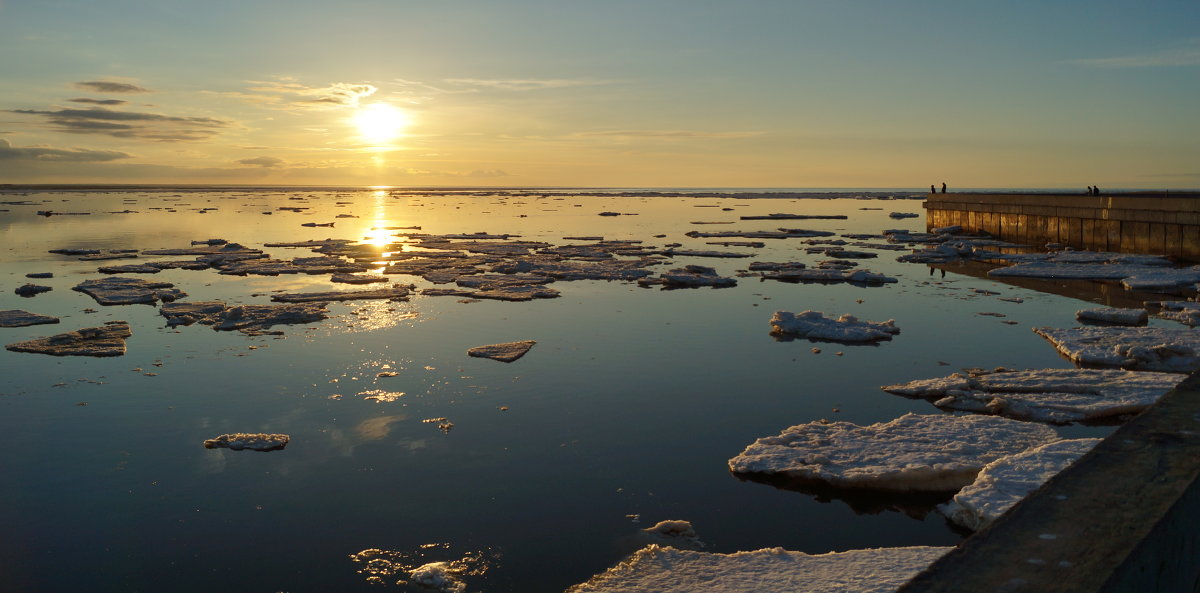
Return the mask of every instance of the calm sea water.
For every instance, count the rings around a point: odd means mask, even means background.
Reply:
[[[1073,311],[1098,302],[1134,301],[1117,288],[1089,283],[992,282],[981,265],[949,267],[945,275],[926,266],[898,263],[890,250],[861,265],[901,280],[881,287],[784,283],[743,278],[735,288],[665,291],[603,281],[556,283],[562,298],[516,303],[415,296],[410,302],[330,304],[331,319],[306,326],[282,326],[287,337],[251,337],[197,326],[168,329],[154,306],[103,307],[70,287],[96,277],[99,263],[46,253],[56,247],[164,249],[216,237],[257,247],[267,242],[336,238],[384,241],[392,234],[377,227],[420,225],[424,233],[492,232],[560,244],[576,234],[754,253],[754,259],[676,259],[732,274],[752,261],[820,261],[800,239],[768,240],[764,249],[709,246],[683,235],[690,230],[805,228],[860,234],[898,227],[924,231],[924,218],[892,220],[889,211],[924,213],[919,200],[855,199],[853,192],[831,199],[761,199],[592,195],[499,195],[301,190],[4,192],[0,203],[0,307],[61,316],[61,325],[0,330],[3,344],[124,319],[134,327],[126,356],[103,359],[0,352],[0,526],[0,591],[312,591],[403,590],[387,572],[432,561],[468,558],[476,573],[464,577],[471,592],[558,592],[603,570],[644,544],[637,531],[665,519],[691,520],[710,552],[777,547],[814,553],[867,547],[955,544],[961,537],[937,514],[910,513],[741,481],[728,473],[725,463],[754,439],[821,418],[870,424],[911,412],[940,413],[929,404],[885,394],[880,385],[949,374],[963,367],[1070,368],[1030,327],[1074,325]],[[768,334],[772,312],[809,310],[897,322],[903,333],[874,347],[777,341]],[[332,290],[328,276],[235,277],[208,271],[167,270],[151,278],[175,283],[193,299],[266,304],[272,291]],[[268,453],[204,449],[201,441],[226,432],[282,432],[293,438],[286,450]],[[512,364],[467,357],[469,347],[526,339],[539,342],[527,356]],[[27,300],[12,294],[30,272],[53,272],[52,291]],[[737,221],[737,216],[775,213],[848,214],[849,220]],[[1060,427],[1064,436],[1104,435],[1108,427]],[[388,403],[364,399],[371,389],[405,394]],[[975,293],[975,287],[1025,299],[1020,305]],[[314,255],[306,249],[269,249],[281,259]],[[376,563],[355,562],[350,556],[372,548]],[[92,213],[86,216],[37,216],[36,210]],[[447,418],[455,426],[445,434],[430,419]],[[302,228],[302,222],[334,222],[335,228]],[[303,214],[276,210],[281,206],[307,206]],[[396,281],[429,285],[417,277],[395,276]],[[603,210],[637,215],[599,217]]]

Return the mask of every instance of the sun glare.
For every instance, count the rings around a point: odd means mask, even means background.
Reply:
[[[373,103],[361,107],[353,118],[354,125],[358,128],[359,134],[366,140],[372,142],[387,142],[401,135],[409,122],[409,118],[405,112],[387,103]]]

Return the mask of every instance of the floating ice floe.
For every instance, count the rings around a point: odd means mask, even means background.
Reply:
[[[684,235],[694,238],[727,238],[734,237],[764,239],[780,239],[834,236],[835,232],[800,229],[780,229],[776,231],[720,231],[712,232],[690,231]]]
[[[1136,370],[1176,372],[1189,372],[1200,368],[1200,332],[1188,329],[1106,327],[1053,328],[1033,328],[1034,332],[1051,342],[1061,354],[1077,364],[1104,367],[1115,367]]]
[[[1081,422],[1138,413],[1151,405],[1185,378],[1185,374],[1129,371],[1104,369],[1038,369],[1032,370],[955,374],[945,377],[907,382],[881,388],[890,393],[929,400],[940,408],[998,415],[1016,419],[1055,423]]]
[[[809,310],[798,314],[786,311],[776,311],[770,321],[772,333],[787,336],[843,342],[868,342],[892,339],[893,335],[900,333],[900,329],[895,324],[894,319],[882,322],[859,321],[855,316],[845,314],[836,319],[826,318],[823,313]]]
[[[106,278],[84,281],[72,289],[87,294],[102,305],[153,304],[158,301],[169,302],[188,296],[179,289],[173,288],[175,284],[164,282],[155,282],[134,278],[110,277]]]
[[[848,215],[819,215],[799,214],[774,213],[766,215],[741,216],[740,220],[777,220],[808,219],[824,219],[843,220],[848,219]]]
[[[721,554],[650,545],[636,552],[617,565],[583,583],[570,587],[566,593],[760,593],[770,591],[784,591],[834,593],[891,593],[949,551],[951,547],[909,547],[854,550],[813,555],[777,548]]]
[[[1119,325],[1126,325],[1130,326],[1145,325],[1148,321],[1148,312],[1144,309],[1122,308],[1095,308],[1076,311],[1076,319],[1083,322],[1098,322]]]
[[[292,293],[276,294],[271,296],[271,301],[287,303],[345,301],[352,300],[366,300],[387,299],[395,301],[407,300],[410,292],[415,287],[411,285],[392,285],[384,288],[361,290],[335,291],[327,291],[308,293]]]
[[[735,278],[719,276],[714,268],[696,265],[688,265],[683,268],[672,269],[656,278],[642,278],[637,281],[639,285],[644,286],[660,285],[666,288],[686,288],[709,287],[719,288],[736,286],[737,282]]]
[[[6,345],[5,348],[9,351],[47,354],[57,356],[87,356],[102,357],[121,356],[126,352],[125,339],[132,335],[130,327],[126,321],[111,321],[100,327],[86,328],[42,338],[38,338]]]
[[[55,324],[60,322],[59,318],[37,314],[21,310],[0,310],[0,328],[8,328],[23,327],[42,324]]]
[[[863,426],[845,422],[813,422],[789,427],[777,436],[760,438],[728,462],[730,470],[737,474],[770,474],[841,488],[868,489],[898,492],[934,492],[955,491],[972,482],[983,466],[1001,457],[1056,440],[1057,433],[1048,426],[993,416],[972,415],[956,416],[946,414],[920,415],[910,413],[889,422]]]
[[[241,450],[248,449],[258,451],[270,451],[283,449],[290,442],[290,437],[285,434],[247,433],[228,433],[203,441],[205,448],[228,448],[232,450]]]
[[[685,520],[663,520],[648,528],[642,529],[642,532],[650,536],[667,540],[680,539],[698,543],[697,534],[692,524]]]
[[[556,298],[562,295],[555,289],[543,286],[529,285],[519,285],[507,287],[483,290],[470,290],[458,288],[435,288],[422,290],[421,294],[427,296],[456,296],[468,298],[510,301],[528,301],[541,298]]]
[[[224,310],[226,306],[224,302],[216,301],[196,301],[192,302],[179,302],[165,303],[159,308],[160,315],[167,319],[168,326],[190,325],[198,321],[207,320],[211,323],[214,316]]]
[[[893,212],[891,212],[887,215],[891,218],[895,219],[916,218],[920,217],[919,213]]]
[[[158,273],[163,269],[146,263],[141,264],[135,264],[111,266],[101,266],[97,271],[101,273],[110,274],[133,273],[147,273],[154,274]]]
[[[1192,301],[1159,301],[1144,303],[1149,307],[1156,309],[1154,313],[1154,317],[1178,322],[1190,326],[1200,325],[1200,303]]]
[[[391,280],[381,275],[373,274],[360,274],[338,273],[332,275],[331,282],[338,283],[354,284],[358,285],[376,283],[386,283]]]
[[[414,583],[423,588],[434,590],[440,593],[463,593],[466,589],[466,583],[459,579],[451,563],[442,561],[424,564],[410,571],[408,577]],[[602,216],[607,214],[601,212]]]
[[[863,269],[848,270],[836,269],[801,269],[791,268],[762,274],[763,278],[767,279],[796,282],[840,282],[881,285],[887,283],[896,283],[897,279]]]
[[[46,292],[51,291],[52,287],[27,283],[14,289],[14,293],[22,297],[31,297]]]
[[[954,523],[971,530],[979,530],[989,525],[1032,492],[1095,447],[1102,439],[1092,438],[1059,440],[1009,456],[1003,457],[984,466],[974,482],[960,490],[951,501],[938,507],[938,511]]]
[[[237,330],[250,335],[277,334],[282,333],[277,331],[266,331],[274,325],[310,323],[328,318],[328,313],[325,302],[316,303],[291,303],[276,305],[240,305],[226,308],[208,318],[199,320],[203,323],[212,325],[215,330],[222,331]]]
[[[472,357],[487,358],[504,362],[512,362],[524,356],[537,342],[533,340],[521,341],[497,344],[474,347],[468,350],[468,355]]]

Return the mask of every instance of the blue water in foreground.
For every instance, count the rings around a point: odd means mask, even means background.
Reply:
[[[282,326],[286,337],[251,337],[198,326],[169,329],[152,305],[103,307],[70,287],[98,275],[99,263],[46,253],[56,247],[163,249],[217,237],[259,248],[266,242],[337,238],[385,242],[396,234],[378,227],[420,225],[423,233],[511,232],[526,240],[573,244],[562,237],[586,235],[752,253],[752,259],[678,258],[658,271],[694,262],[730,276],[753,261],[820,261],[800,239],[768,240],[764,248],[718,247],[683,235],[690,230],[767,230],[783,227],[869,234],[892,228],[925,229],[920,200],[866,199],[851,191],[829,199],[759,199],[577,195],[570,192],[426,193],[380,190],[0,191],[0,210],[0,307],[61,316],[61,324],[0,330],[4,344],[124,319],[134,327],[125,356],[110,358],[58,357],[0,351],[0,526],[0,591],[324,591],[410,590],[394,584],[408,568],[431,561],[465,560],[469,592],[558,592],[603,570],[644,544],[638,531],[666,518],[690,520],[711,552],[779,547],[813,553],[868,547],[956,544],[961,538],[940,516],[850,503],[736,479],[725,463],[755,439],[818,418],[870,424],[911,412],[941,413],[927,403],[885,394],[880,385],[949,374],[963,367],[1070,368],[1030,327],[1074,324],[1073,312],[1106,294],[1087,285],[1020,285],[894,261],[898,252],[882,251],[861,266],[900,279],[882,287],[783,283],[742,277],[737,288],[663,291],[620,282],[558,282],[562,298],[517,303],[416,296],[406,303],[364,301],[330,305],[331,319],[303,326]],[[768,335],[771,313],[809,309],[870,320],[895,319],[903,333],[878,347],[777,340]],[[321,276],[237,277],[206,271],[168,270],[145,278],[173,282],[193,299],[268,304],[271,292],[349,289]],[[202,440],[227,432],[281,432],[293,439],[285,450],[267,453],[204,449]],[[511,364],[466,356],[469,347],[526,339],[538,341],[530,354]],[[847,214],[848,220],[738,221],[738,216],[774,213]],[[55,289],[29,300],[12,289],[28,281]],[[1104,435],[1108,427],[1060,427],[1064,435]],[[281,260],[316,255],[305,249],[268,248]],[[1020,305],[972,292],[977,287],[1026,300]],[[364,399],[373,390],[404,394],[389,403]],[[37,216],[36,210],[92,213],[85,216]],[[892,211],[920,213],[920,218],[890,220]],[[418,277],[393,276],[397,282],[432,286]],[[301,222],[335,222],[335,228],[305,228]],[[54,272],[50,280],[26,280],[30,272]],[[428,418],[453,422],[445,434]],[[635,216],[599,217],[606,210]]]

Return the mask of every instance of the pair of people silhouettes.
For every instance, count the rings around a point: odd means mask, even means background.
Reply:
[[[947,185],[943,182],[941,186],[941,193],[946,193]],[[937,193],[937,192],[934,185],[930,185],[930,193]]]
[[[1097,196],[1100,195],[1100,191],[1098,187],[1099,186],[1090,186],[1089,185],[1088,190],[1089,195]]]

